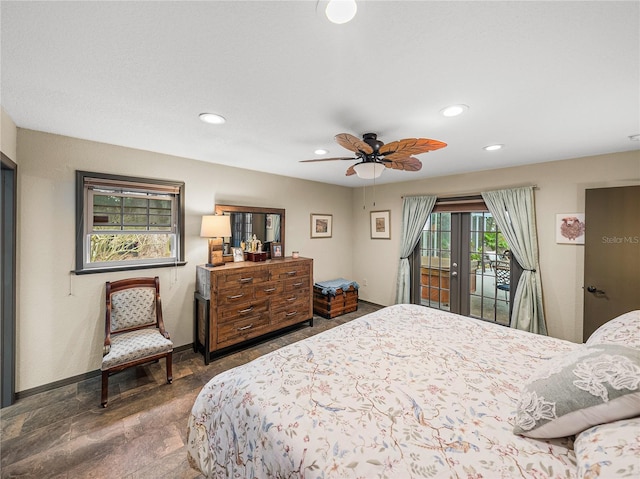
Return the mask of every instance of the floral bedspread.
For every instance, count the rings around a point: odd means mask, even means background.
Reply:
[[[275,351],[215,377],[204,387],[195,402],[189,419],[188,446],[189,462],[208,478],[344,478],[363,479],[386,478],[576,478],[575,458],[571,439],[537,440],[513,434],[515,410],[521,388],[538,365],[579,345],[569,342],[512,329],[416,305],[394,305]]]

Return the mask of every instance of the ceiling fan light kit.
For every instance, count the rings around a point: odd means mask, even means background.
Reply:
[[[358,177],[365,179],[372,179],[380,177],[385,168],[384,163],[374,162],[364,162],[354,165],[353,167]]]
[[[433,151],[447,146],[445,142],[424,138],[408,138],[386,144],[377,139],[377,133],[364,133],[362,140],[348,133],[341,133],[335,136],[336,142],[346,149],[355,153],[355,157],[343,157],[303,160],[301,162],[313,162],[343,160],[359,161],[347,169],[346,176],[356,175],[361,178],[372,179],[380,177],[384,169],[388,168],[406,171],[419,171],[422,167],[421,161],[412,155]]]

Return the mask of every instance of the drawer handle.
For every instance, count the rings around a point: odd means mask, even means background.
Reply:
[[[297,270],[292,271],[286,272],[287,275],[295,275],[297,272]]]
[[[246,309],[242,310],[239,311],[240,314],[244,314],[249,312],[253,310],[255,308],[252,306]]]
[[[243,327],[237,328],[237,331],[241,331],[250,329],[251,327],[252,329],[253,324],[251,323],[250,325]]]
[[[269,293],[275,291],[276,291],[277,288],[267,288],[269,289],[264,289],[264,292]]]
[[[239,294],[238,295],[230,296],[226,296],[228,297],[226,298],[231,300],[240,298],[244,296],[244,294]]]
[[[303,285],[304,283],[302,282],[298,282],[300,283],[296,283],[291,286],[295,287],[299,287]]]
[[[241,283],[245,283],[252,282],[253,278],[254,277],[251,277],[247,278],[242,278],[238,281]]]
[[[284,316],[288,317],[293,316],[298,314],[297,311],[293,311],[293,312],[286,313],[286,315]]]
[[[288,300],[286,301],[292,302],[296,300],[297,298],[298,297],[294,296],[286,299]]]

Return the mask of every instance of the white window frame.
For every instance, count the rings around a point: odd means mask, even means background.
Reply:
[[[93,273],[118,270],[127,270],[180,265],[185,265],[184,258],[184,182],[139,178],[90,172],[76,171],[76,274]],[[100,193],[127,198],[135,198],[171,200],[171,218],[169,228],[161,231],[150,230],[149,218],[146,224],[147,229],[137,230],[126,230],[124,222],[110,230],[94,229],[94,196]],[[99,234],[132,235],[137,233],[148,234],[167,234],[171,236],[170,257],[149,258],[96,262],[90,262],[90,248],[92,235]]]

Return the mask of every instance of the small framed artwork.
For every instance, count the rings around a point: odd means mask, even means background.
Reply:
[[[232,249],[233,259],[234,262],[243,262],[244,260],[244,252],[242,248],[237,247],[233,247]]]
[[[311,238],[332,238],[332,214],[311,214]]]
[[[371,229],[371,239],[390,239],[390,210],[385,210],[383,211],[373,211],[370,213]]]
[[[556,214],[556,243],[561,244],[584,244],[585,238],[585,213],[567,213],[565,214]]]
[[[283,258],[282,244],[278,242],[271,242],[270,247],[271,255],[271,259],[279,259]]]

